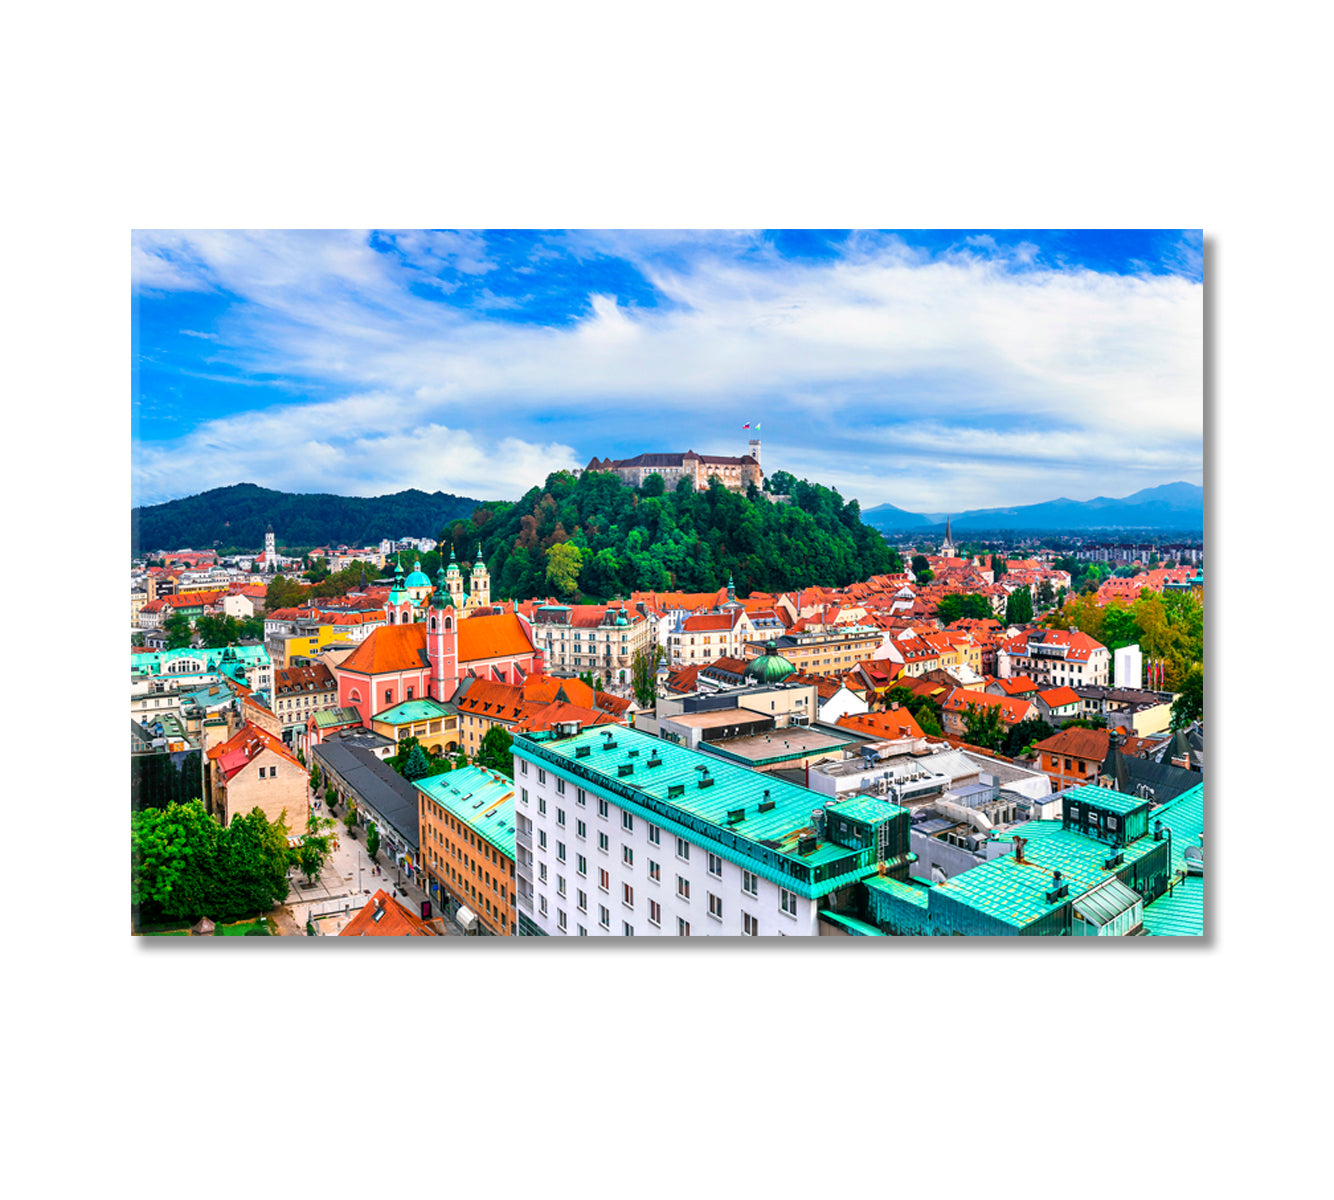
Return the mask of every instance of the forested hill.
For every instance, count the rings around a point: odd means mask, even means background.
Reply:
[[[439,492],[429,494],[415,489],[378,497],[348,497],[326,494],[291,494],[242,483],[161,504],[132,509],[132,556],[158,549],[210,549],[216,541],[222,549],[262,550],[267,526],[272,522],[278,547],[311,547],[328,543],[362,547],[385,538],[430,537],[455,518],[467,518],[482,501]]]
[[[726,585],[730,572],[742,597],[753,590],[776,591],[817,584],[835,586],[902,569],[900,558],[878,532],[861,523],[859,505],[820,485],[783,478],[793,503],[784,505],[727,491],[720,483],[696,494],[685,481],[674,493],[664,493],[661,478],[652,475],[641,489],[627,488],[612,474],[589,472],[578,479],[559,471],[514,504],[488,504],[447,530],[459,561],[471,563],[480,537],[496,599],[552,595],[602,600],[636,590],[709,591]]]

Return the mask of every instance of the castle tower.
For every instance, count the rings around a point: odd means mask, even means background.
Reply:
[[[490,577],[482,553],[481,543],[478,542],[477,555],[473,564],[469,589],[469,600],[470,606],[483,607],[490,607]]]
[[[749,453],[762,468],[761,451],[761,442],[759,438],[753,438],[749,440]]]
[[[273,527],[270,522],[266,530],[264,550],[265,566],[266,571],[273,571],[277,569],[276,556],[276,545]]]
[[[430,669],[429,695],[442,702],[452,695],[458,679],[456,613],[449,603],[446,572],[442,566],[437,575],[436,587],[430,599],[427,612],[427,652]]]

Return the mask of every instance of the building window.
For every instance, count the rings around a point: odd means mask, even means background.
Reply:
[[[631,867],[633,866],[633,849],[626,845],[622,845],[622,855],[624,864]]]
[[[650,879],[656,882],[660,882],[660,864],[650,859],[648,865],[648,872]]]
[[[690,936],[690,924],[683,918],[678,917],[678,936]]]
[[[582,876],[587,876],[587,869],[586,858],[582,855],[577,855],[577,873]]]
[[[561,931],[565,931],[567,928],[567,922],[565,910],[558,909],[557,916],[557,921],[558,927]]]
[[[797,912],[797,898],[796,893],[780,888],[780,907],[783,912],[795,916]]]
[[[722,916],[722,902],[721,897],[709,892],[708,897],[708,904],[709,912],[711,916],[721,920]]]
[[[599,869],[599,889],[605,892],[609,892],[609,872],[605,869]]]
[[[578,788],[576,791],[576,801],[580,806],[584,806],[586,803],[586,794],[584,789]]]
[[[623,922],[623,936],[633,936],[634,932],[633,926],[628,922]]]
[[[543,797],[539,796],[538,801],[538,810],[540,815],[545,815],[546,811],[546,802]]]
[[[561,795],[565,794],[565,779],[557,777],[556,782],[556,792]]]
[[[566,896],[566,883],[563,876],[557,875],[557,893],[562,897]]]
[[[679,897],[688,900],[690,893],[690,884],[688,879],[678,875],[677,878],[677,893]]]
[[[543,850],[547,849],[547,837],[546,830],[538,829],[539,848]]]
[[[547,866],[545,862],[541,862],[538,864],[539,876],[539,881],[545,883],[547,880]]]
[[[758,884],[758,876],[754,873],[743,869],[742,874],[743,878],[742,883],[742,891],[752,896],[757,896]]]
[[[581,820],[576,820],[576,833],[579,838],[586,838],[586,826],[585,822]]]
[[[580,912],[587,912],[587,898],[586,893],[582,890],[577,890],[577,907]]]
[[[524,774],[528,774],[528,763],[526,759],[519,758],[520,772]]]
[[[597,807],[599,817],[606,819],[609,814],[609,809],[607,800],[599,797]]]
[[[711,852],[708,855],[708,874],[721,878],[722,873],[722,859]]]
[[[610,912],[605,906],[599,905],[599,924],[605,929],[609,929],[610,925]]]
[[[564,826],[566,823],[566,819],[564,810],[558,808],[556,814],[556,821],[558,826]]]
[[[689,860],[689,843],[681,837],[676,837],[676,853],[678,857],[684,860]]]
[[[548,909],[547,900],[545,896],[539,894],[539,910],[542,915],[547,915]]]
[[[743,930],[745,935],[750,936],[758,936],[758,919],[748,913],[743,913]]]
[[[577,936],[587,936],[587,932],[586,928],[582,925],[577,925]]]
[[[546,773],[544,769],[538,769],[538,784],[545,784],[546,780]]]
[[[520,792],[521,803],[527,804],[529,799],[527,789],[521,787]]]
[[[655,926],[660,926],[661,922],[661,908],[657,901],[650,900],[648,905],[649,913],[649,922]]]
[[[609,836],[604,832],[599,832],[598,839],[599,850],[603,852],[609,852]]]
[[[648,838],[649,842],[656,845],[660,844],[660,830],[656,825],[648,824]]]
[[[564,843],[558,841],[557,846],[557,857],[558,861],[562,862],[566,861],[566,848]]]
[[[623,904],[629,907],[633,908],[634,899],[632,886],[627,883],[623,883]]]
[[[627,811],[622,811],[622,825],[624,830],[633,832],[633,816]]]

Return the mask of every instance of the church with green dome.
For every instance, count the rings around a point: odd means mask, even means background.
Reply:
[[[765,653],[753,660],[746,666],[745,675],[759,684],[776,684],[782,682],[796,672],[796,667],[790,660],[778,653],[775,640],[771,639],[765,643]]]

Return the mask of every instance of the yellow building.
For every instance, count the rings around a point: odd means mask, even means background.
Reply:
[[[866,626],[853,627],[832,629],[826,632],[805,632],[785,635],[775,640],[776,651],[800,672],[815,675],[841,674],[853,669],[859,661],[870,658],[883,642],[880,629]],[[745,643],[745,657],[754,660],[765,653],[765,642],[754,641]]]
[[[454,751],[459,745],[459,717],[452,707],[429,697],[402,702],[372,717],[371,730],[396,742],[414,736],[428,754],[439,755]]]

